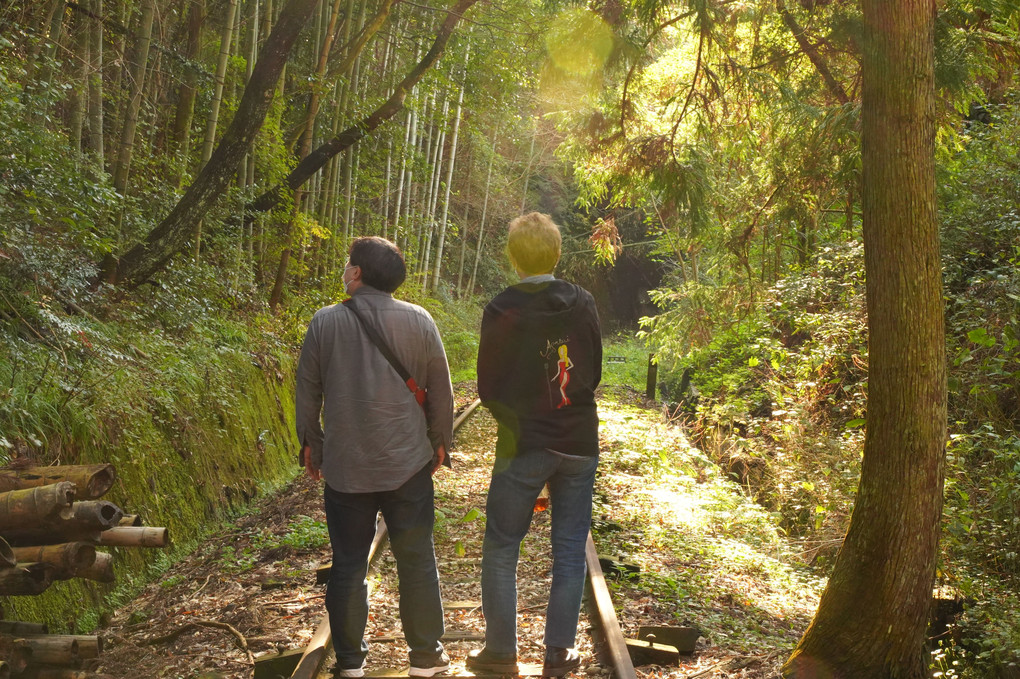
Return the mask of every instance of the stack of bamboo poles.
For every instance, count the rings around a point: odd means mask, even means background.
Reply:
[[[99,500],[113,485],[115,474],[112,464],[37,467],[0,470],[0,596],[39,595],[55,581],[82,578],[108,583],[114,582],[113,554],[96,550],[103,546],[165,547],[168,543],[167,528],[142,526],[139,516],[126,514],[115,504]],[[84,679],[97,676],[81,669],[102,651],[102,638],[97,636],[49,634],[45,624],[0,620],[0,678],[21,677],[28,679]]]

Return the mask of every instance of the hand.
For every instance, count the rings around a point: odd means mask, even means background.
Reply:
[[[308,445],[302,449],[302,457],[307,475],[316,481],[321,480],[321,472],[319,467],[315,466],[312,460],[311,449]]]
[[[441,445],[435,450],[434,459],[434,464],[431,470],[431,474],[435,474],[439,469],[442,465],[445,459],[446,454],[445,450],[445,446]]]

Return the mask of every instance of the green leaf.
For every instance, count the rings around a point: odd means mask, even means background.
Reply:
[[[758,358],[756,357],[750,357],[747,361],[749,367],[756,367],[760,362]]]
[[[867,420],[860,418],[856,418],[851,420],[846,423],[846,428],[858,428],[864,426]]]
[[[986,329],[982,327],[971,330],[967,334],[968,340],[975,344],[987,347],[991,347],[996,344],[996,340],[988,334]]]

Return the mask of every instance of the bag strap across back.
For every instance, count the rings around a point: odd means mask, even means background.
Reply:
[[[358,320],[369,338],[394,369],[414,396],[417,403],[424,409],[427,392],[424,388],[419,387],[414,379],[399,361],[377,331],[367,322],[357,307],[353,297],[343,302],[344,306],[350,310]]]

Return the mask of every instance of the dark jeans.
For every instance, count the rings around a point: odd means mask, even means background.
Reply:
[[[429,464],[396,490],[371,493],[340,493],[326,485],[324,493],[325,510],[333,553],[333,562],[325,600],[339,668],[360,668],[368,649],[364,636],[368,616],[367,583],[368,555],[377,525],[377,513],[381,511],[387,526],[391,549],[397,562],[399,586],[399,611],[412,665],[429,662],[443,648],[439,640],[444,632],[443,614],[433,541],[434,493]]]
[[[567,456],[540,449],[523,449],[512,459],[497,458],[488,493],[481,579],[483,612],[486,621],[485,648],[496,654],[515,654],[517,650],[517,598],[516,575],[521,543],[528,531],[532,519],[534,502],[546,481],[550,488],[551,534],[553,564],[544,638],[545,646],[574,647],[586,572],[585,549],[591,522],[593,488],[598,458]]]

